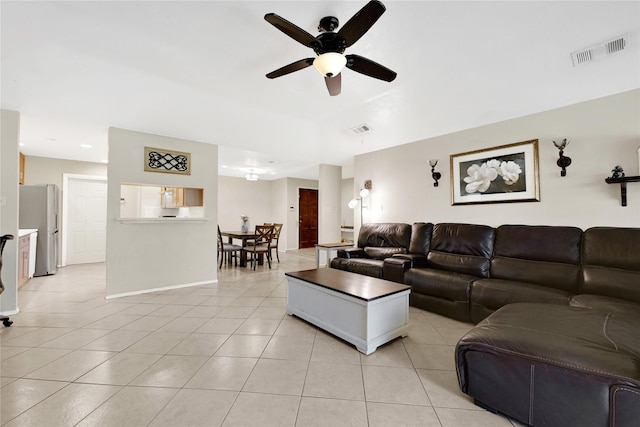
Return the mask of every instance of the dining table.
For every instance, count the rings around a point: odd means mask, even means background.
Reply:
[[[248,241],[255,240],[256,236],[255,230],[246,232],[240,231],[221,231],[221,235],[228,237],[228,242],[233,244],[233,239],[241,240],[242,242],[241,247],[246,247]],[[247,263],[247,253],[243,250],[240,257],[240,266],[245,267]],[[262,258],[259,258],[259,264],[262,264]]]

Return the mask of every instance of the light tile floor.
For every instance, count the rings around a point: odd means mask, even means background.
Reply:
[[[62,267],[56,275],[32,279],[19,290],[20,315],[14,316],[14,326],[0,329],[1,389],[0,424],[7,426],[98,426],[102,427],[153,426],[399,426],[520,426],[508,419],[480,409],[458,389],[454,365],[454,343],[473,326],[411,307],[409,336],[388,343],[369,356],[361,355],[354,347],[297,318],[288,316],[285,312],[287,283],[283,272],[314,268],[315,256],[313,249],[283,253],[270,271],[265,265],[254,270],[224,265],[219,271],[219,283],[109,300],[105,300],[105,266],[101,264]]]

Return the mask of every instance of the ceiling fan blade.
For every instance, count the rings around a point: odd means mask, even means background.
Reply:
[[[330,95],[331,96],[335,96],[340,94],[341,92],[341,73],[340,73],[333,77],[325,77],[325,82]]]
[[[381,16],[385,12],[386,8],[380,1],[373,0],[368,3],[348,21],[340,29],[337,34],[338,38],[343,38],[346,42],[346,48],[357,42]]]
[[[365,75],[389,82],[393,81],[396,77],[397,73],[373,61],[358,55],[350,54],[352,55],[346,55],[347,61],[346,67]]]
[[[308,47],[313,47],[314,44],[317,44],[316,38],[306,31],[276,14],[272,13],[269,13],[264,16],[265,20],[290,37],[302,44]]]
[[[312,65],[315,58],[307,58],[292,63],[278,69],[267,74],[266,73],[266,77],[272,79],[303,69]]]

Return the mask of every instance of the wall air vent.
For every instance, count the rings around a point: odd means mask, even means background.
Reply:
[[[628,48],[629,35],[625,34],[605,42],[571,53],[571,57],[574,67],[585,64],[592,61],[606,58],[610,55],[624,51]]]
[[[361,135],[372,131],[372,129],[369,125],[365,124],[362,124],[355,127],[351,128],[351,132],[357,135]]]

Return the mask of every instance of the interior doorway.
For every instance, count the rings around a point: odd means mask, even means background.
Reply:
[[[299,191],[299,234],[298,248],[300,249],[314,247],[318,242],[318,190],[312,189],[301,189]]]
[[[107,177],[64,174],[63,179],[63,190],[62,265],[105,262],[106,258],[106,227],[107,205]]]

